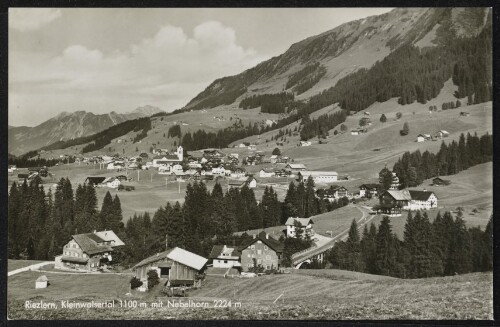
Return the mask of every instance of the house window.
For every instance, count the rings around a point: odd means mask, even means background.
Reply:
[[[260,255],[262,254],[262,250],[257,250],[257,254]]]
[[[249,257],[250,259],[251,255],[250,252],[249,254],[248,252],[247,257]]]
[[[224,263],[227,264],[229,262],[226,260],[224,260]]]
[[[251,249],[255,249],[255,245],[251,245]]]
[[[271,260],[271,256],[270,255],[266,255],[266,260]]]
[[[266,265],[266,269],[270,270],[271,268],[271,266],[270,265]]]
[[[260,259],[258,259],[257,262],[257,264],[262,264],[262,260]]]
[[[264,250],[268,250],[268,247],[266,246],[264,246]]]

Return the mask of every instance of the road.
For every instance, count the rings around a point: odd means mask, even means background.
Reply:
[[[46,261],[48,262],[44,262],[35,264],[25,267],[13,270],[9,272],[8,271],[8,276],[10,276],[23,272],[33,270],[39,270],[40,267],[54,263],[54,261]]]
[[[347,239],[348,235],[349,227],[333,237],[327,237],[319,235],[315,235],[314,237],[319,239],[315,246],[293,255],[292,258],[293,264],[295,265],[323,252],[333,247],[338,240],[343,241]],[[370,214],[371,210],[369,207],[357,205],[353,205],[360,211],[362,215],[357,222],[359,231],[364,225],[369,223],[375,216]]]

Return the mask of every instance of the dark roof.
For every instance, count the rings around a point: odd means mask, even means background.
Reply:
[[[363,188],[363,187],[367,189],[373,189],[377,188],[377,190],[380,186],[379,184],[371,183],[367,184],[363,184],[359,187],[362,188]]]
[[[104,242],[101,238],[96,235],[92,233],[88,233],[84,234],[73,235],[73,238],[81,248],[84,252],[90,255],[103,252],[109,252],[113,251],[112,246],[97,243]]]
[[[138,267],[146,265],[150,263],[156,262],[167,258],[167,255],[174,249],[170,249],[156,254],[145,259],[136,264],[132,269],[134,269]]]
[[[99,184],[103,182],[106,178],[107,177],[87,177],[85,181],[86,183],[87,181],[91,184]]]
[[[284,244],[270,236],[267,240],[266,238],[266,234],[263,230],[262,232],[258,234],[256,238],[251,240],[238,248],[238,251],[241,252],[257,241],[259,240],[261,241],[276,252],[283,252],[284,246]]]
[[[423,201],[427,201],[429,198],[433,193],[434,192],[428,191],[423,191],[413,190],[409,190],[412,200]]]
[[[64,256],[60,259],[63,261],[71,262],[82,263],[87,263],[88,259],[88,258],[73,257],[69,256]]]
[[[214,245],[209,256],[209,259],[213,259],[218,257],[221,253],[224,246],[225,245]]]

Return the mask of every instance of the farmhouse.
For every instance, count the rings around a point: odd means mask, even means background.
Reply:
[[[273,238],[263,231],[257,235],[253,235],[253,239],[238,248],[241,253],[241,266],[243,271],[248,271],[251,267],[261,266],[265,269],[279,269],[284,248],[284,244]]]
[[[259,177],[264,178],[268,178],[273,176],[274,174],[274,172],[268,172],[262,169],[259,173]]]
[[[312,229],[312,225],[314,224],[311,218],[295,218],[292,217],[288,218],[285,224],[287,227],[287,237],[296,237],[297,233],[297,228],[299,228],[296,224],[300,224],[302,232],[302,237],[310,236],[311,238],[314,234],[314,230]]]
[[[211,252],[209,256],[213,263],[213,267],[220,268],[241,267],[240,258],[241,254],[236,247],[230,247],[226,245],[214,245]]]
[[[298,176],[299,174],[299,181],[300,179],[307,180],[311,175],[314,180],[315,183],[330,183],[335,182],[338,180],[338,176],[337,172],[329,171],[299,171]]]
[[[436,138],[441,138],[439,139],[446,137],[450,136],[449,135],[449,132],[448,132],[444,130],[441,130],[436,133]]]
[[[446,186],[450,184],[451,182],[448,180],[443,179],[439,177],[437,177],[432,180],[434,186]]]
[[[417,137],[416,142],[423,142],[427,140],[430,140],[431,139],[431,135],[429,134],[421,134],[417,135]]]
[[[436,208],[438,199],[434,193],[430,191],[426,191],[425,188],[423,191],[415,190],[409,190],[410,196],[411,196],[411,200],[408,206],[407,210],[428,210],[432,208]]]
[[[348,192],[346,188],[342,186],[334,185],[330,186],[330,188],[326,189],[317,189],[316,194],[320,199],[324,199],[330,201],[328,202],[332,202],[339,199],[343,197],[347,197],[348,196]]]
[[[87,177],[84,182],[95,187],[102,183],[105,179],[106,181],[106,177]]]
[[[90,271],[94,271],[106,266],[106,264],[112,261],[111,253],[113,252],[115,247],[124,245],[123,241],[119,239],[113,231],[102,231],[100,232],[96,232],[83,234],[73,235],[71,240],[68,241],[63,247],[63,253],[55,258],[55,268],[69,268]]]
[[[175,247],[154,255],[143,260],[135,265],[132,270],[137,278],[143,281],[144,285],[147,289],[147,273],[151,270],[156,270],[160,278],[167,279],[166,286],[199,286],[201,283],[199,274],[203,272],[208,259],[178,247]]]
[[[437,207],[437,203],[438,199],[434,193],[426,190],[421,191],[415,190],[387,190],[380,197],[380,205],[382,210],[386,213],[392,215],[400,215],[402,210],[426,210]]]
[[[379,200],[381,210],[386,214],[392,216],[400,216],[403,209],[408,207],[409,202],[411,201],[411,197],[410,193],[406,190],[388,190],[380,195]]]
[[[257,184],[257,182],[255,178],[251,177],[249,177],[245,182],[246,185],[250,188],[256,188]]]
[[[236,180],[230,180],[228,184],[228,187],[231,188],[242,188],[246,183],[246,181]]]
[[[307,146],[311,146],[311,142],[309,141],[299,141],[301,142],[297,145],[300,146],[304,147]]]
[[[371,184],[364,184],[359,187],[360,191],[360,197],[363,197],[370,198],[373,196],[377,196],[379,188],[380,188],[379,184],[375,184],[373,183]]]
[[[367,129],[358,128],[358,129],[351,130],[351,135],[359,135],[367,132]]]
[[[107,177],[101,184],[101,185],[106,186],[110,188],[118,188],[121,183],[119,179],[114,177]]]
[[[303,164],[290,163],[285,166],[285,169],[291,172],[295,172],[304,171],[306,170],[306,166]]]

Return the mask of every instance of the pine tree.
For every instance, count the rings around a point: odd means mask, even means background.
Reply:
[[[364,271],[365,267],[364,268],[364,263],[362,259],[361,250],[360,239],[357,222],[353,219],[348,233],[348,237],[346,241],[348,268],[349,270],[358,271]]]
[[[304,217],[309,217],[318,214],[318,206],[317,199],[315,195],[315,185],[313,177],[310,175],[307,180],[306,182],[305,189],[305,200]]]
[[[99,230],[108,230],[112,228],[114,221],[113,222],[114,216],[113,199],[109,191],[107,191],[104,197],[101,209],[99,216]]]
[[[396,250],[394,244],[394,240],[391,227],[390,220],[388,216],[384,216],[379,226],[376,241],[376,269],[377,273],[383,275],[392,276],[395,274],[397,259],[397,255]]]
[[[110,227],[113,231],[119,235],[121,235],[124,228],[124,225],[122,221],[123,220],[123,216],[121,207],[121,203],[119,198],[116,194],[113,200],[113,211],[112,218],[109,222]]]

